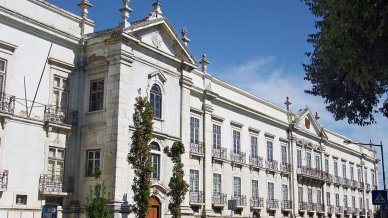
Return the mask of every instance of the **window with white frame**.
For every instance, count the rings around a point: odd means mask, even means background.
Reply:
[[[281,146],[281,151],[282,163],[283,165],[288,164],[287,151],[287,147],[284,145]]]
[[[356,200],[355,196],[352,196],[352,208],[356,208]]]
[[[103,109],[104,93],[104,79],[98,79],[100,80],[96,80],[90,81],[90,102],[89,111],[96,111],[101,110]]]
[[[325,169],[326,173],[329,173],[329,160],[327,159],[325,159]]]
[[[199,119],[194,117],[190,117],[190,142],[194,144],[199,144]]]
[[[339,195],[337,192],[335,195],[335,199],[336,203],[335,201],[336,205],[336,206],[340,206]]]
[[[346,164],[344,161],[342,165],[343,178],[347,178]]]
[[[363,200],[363,198],[361,197],[359,197],[359,205],[360,209],[364,209]]]
[[[240,152],[241,145],[240,144],[240,132],[236,130],[233,130],[233,152],[237,154],[241,153]]]
[[[283,200],[288,200],[288,186],[284,184],[282,186],[282,194]]]
[[[267,160],[269,161],[273,161],[273,142],[269,140],[267,140]]]
[[[65,153],[65,149],[54,147],[49,146],[48,161],[48,166],[47,170],[49,175],[56,175],[63,176],[64,170],[64,163]]]
[[[68,108],[69,92],[69,83],[68,79],[63,78],[55,75],[54,77],[53,84],[53,88],[52,105],[54,105],[60,108]]]
[[[151,164],[153,168],[153,171],[151,177],[152,179],[159,180],[160,178],[160,154],[161,150],[159,144],[156,142],[151,142],[150,146],[151,148]]]
[[[221,126],[216,124],[213,124],[213,148],[220,149],[221,147]]]
[[[5,86],[6,74],[6,64],[7,64],[5,60],[1,59],[0,60],[0,93],[2,93],[6,90],[4,90]]]
[[[190,192],[198,192],[199,190],[199,172],[198,170],[194,170],[190,169]]]
[[[326,192],[326,204],[327,206],[331,206],[331,199],[330,192]]]
[[[14,202],[18,205],[27,205],[27,195],[23,195],[17,194],[16,197],[16,202]]]
[[[317,204],[321,204],[322,203],[321,194],[321,190],[317,190],[317,194],[316,192],[317,196],[316,194],[317,200]]]
[[[298,187],[298,202],[303,202],[303,187]]]
[[[311,160],[311,154],[312,153],[308,152],[306,154],[306,166],[307,168],[311,168],[312,167]]]
[[[257,141],[258,141],[256,136],[251,136],[251,156],[253,157],[257,157],[258,155]]]
[[[361,170],[359,167],[357,170],[358,178],[358,182],[361,183],[362,181],[362,177]]]
[[[213,193],[220,193],[222,192],[221,179],[221,174],[213,173]]]
[[[259,197],[259,193],[258,180],[252,180],[252,197],[253,199],[257,199]]]
[[[315,157],[315,165],[316,169],[320,171],[321,170],[321,166],[320,157],[321,156],[317,155]]]
[[[297,168],[302,168],[302,154],[301,150],[298,149],[297,152]]]
[[[308,203],[311,204],[312,204],[313,200],[312,202],[313,198],[312,193],[312,188],[308,188],[308,194],[307,192],[308,196]]]
[[[234,177],[233,180],[233,192],[234,196],[240,196],[241,194],[241,178],[239,177]]]
[[[334,161],[334,176],[338,177],[338,165],[337,161]]]
[[[343,200],[344,202],[344,206],[345,208],[348,207],[348,196],[346,195],[345,194]]]
[[[354,168],[351,164],[350,169],[350,174],[351,180],[354,180]]]
[[[274,200],[274,183],[270,182],[268,182],[268,199],[272,200],[273,198]]]
[[[156,118],[161,118],[162,110],[162,94],[161,89],[158,84],[154,84],[151,88],[150,93],[150,102],[151,106],[153,109],[153,117]]]
[[[364,182],[367,183],[368,183],[368,176],[367,169],[365,169],[364,172],[365,176],[363,177],[365,178]]]
[[[99,168],[101,163],[101,155],[100,150],[88,150],[87,153],[87,167],[86,176],[94,176],[95,170],[98,166]]]

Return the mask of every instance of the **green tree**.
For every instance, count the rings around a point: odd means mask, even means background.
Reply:
[[[308,40],[314,47],[314,51],[305,54],[310,58],[310,63],[303,66],[306,72],[305,80],[312,82],[312,88],[304,92],[324,98],[327,110],[332,113],[336,120],[347,119],[349,124],[368,125],[375,123],[374,115],[381,113],[388,118],[388,26],[388,0],[366,0],[358,1],[336,0],[302,0],[317,18],[315,25],[317,33],[309,35]]]
[[[138,218],[145,218],[147,214],[150,205],[149,200],[151,185],[151,174],[153,170],[150,160],[151,156],[149,143],[153,136],[152,129],[153,110],[147,99],[148,98],[136,97],[135,110],[133,118],[135,129],[131,138],[132,140],[132,145],[127,160],[131,164],[135,174],[132,187],[134,194],[133,198],[135,203],[132,208]]]
[[[94,177],[97,179],[97,183],[95,184],[94,188],[90,187],[90,190],[88,195],[86,198],[85,211],[86,209],[86,217],[89,218],[109,218],[110,216],[110,212],[107,206],[109,202],[108,195],[109,197],[109,193],[107,193],[106,188],[104,181],[101,181],[100,178],[101,172],[98,166],[95,169]]]
[[[184,199],[189,186],[184,179],[184,172],[183,168],[184,166],[181,160],[181,157],[185,152],[184,144],[179,140],[172,145],[171,150],[168,146],[164,148],[164,152],[167,156],[171,158],[171,159],[174,164],[173,171],[173,175],[170,180],[169,185],[170,190],[168,191],[167,195],[171,197],[168,207],[170,211],[174,217],[180,217],[181,213],[181,204]]]

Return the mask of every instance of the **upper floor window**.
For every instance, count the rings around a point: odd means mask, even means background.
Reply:
[[[317,190],[317,204],[321,204],[322,203],[321,194],[321,190]]]
[[[359,197],[359,205],[360,209],[364,209],[363,200],[363,198],[361,197]]]
[[[351,180],[354,180],[354,167],[352,166],[350,166],[350,174]]]
[[[240,132],[235,130],[233,130],[233,152],[239,154],[240,152]]]
[[[329,172],[329,160],[327,159],[325,159],[325,170],[328,174]]]
[[[315,156],[315,160],[316,164],[315,162],[316,168],[316,169],[320,171],[321,169],[321,167],[320,156],[318,155]]]
[[[157,118],[161,118],[161,114],[162,110],[161,108],[162,104],[162,95],[161,90],[159,86],[160,85],[154,84],[151,89],[150,94],[150,103],[153,109],[153,117]]]
[[[310,188],[308,188],[308,194],[307,192],[308,196],[308,203],[311,204],[312,204],[312,200],[313,198],[312,193],[312,189]]]
[[[155,142],[151,142],[150,146],[151,148],[151,164],[153,168],[153,171],[151,177],[153,179],[159,180],[160,178],[160,148],[159,144]]]
[[[259,196],[259,191],[258,180],[252,180],[252,197],[253,199],[257,199]]]
[[[0,93],[4,92],[5,81],[6,67],[6,61],[1,59],[0,60]]]
[[[52,105],[54,105],[61,108],[66,108],[68,107],[69,89],[69,83],[67,79],[56,76],[54,76],[53,85],[53,90]]]
[[[213,193],[220,193],[222,192],[221,179],[221,174],[218,174],[214,173],[213,176]]]
[[[221,126],[216,124],[213,124],[213,148],[215,148],[219,149],[221,146]]]
[[[273,161],[273,142],[268,140],[267,141],[267,160],[269,161]]]
[[[298,202],[303,202],[303,187],[298,187]]]
[[[281,148],[281,152],[282,164],[287,164],[288,162],[287,147],[288,146],[282,145]]]
[[[190,170],[190,192],[198,192],[199,190],[199,171],[197,170]]]
[[[355,196],[352,196],[352,207],[355,208],[356,208],[356,201]]]
[[[190,117],[190,142],[192,143],[199,144],[199,119],[194,117]]]
[[[372,170],[371,172],[371,176],[372,186],[375,186],[375,174]]]
[[[360,182],[362,182],[362,177],[361,170],[359,167],[357,170],[358,178],[358,182],[362,183]]]
[[[306,154],[306,166],[309,168],[311,168],[312,164],[311,163],[311,154],[312,153],[308,152]]]
[[[339,199],[339,195],[337,192],[335,195],[335,204],[336,206],[340,206]]]
[[[89,111],[96,111],[101,110],[103,109],[104,91],[104,79],[100,79],[98,80],[94,80],[90,82],[90,104]]]
[[[347,195],[344,195],[344,200],[343,198],[344,203],[344,207],[347,208],[348,206],[348,199]]]
[[[91,150],[87,151],[87,169],[86,176],[94,176],[95,170],[98,167],[100,167],[100,160],[101,156],[100,154],[100,150]]]
[[[268,182],[268,199],[272,200],[273,198],[274,200],[274,183],[270,182]]]
[[[338,176],[338,164],[335,160],[334,165],[334,176]]]
[[[233,192],[234,196],[240,196],[241,194],[241,178],[239,177],[234,177],[233,182]]]
[[[347,164],[343,163],[342,168],[343,174],[343,178],[347,178],[346,165]]]
[[[282,194],[283,200],[288,200],[288,186],[284,184],[282,186]]]
[[[301,150],[298,149],[297,152],[297,168],[302,168],[302,154]]]
[[[257,137],[255,136],[251,136],[251,156],[253,157],[257,157],[258,155],[257,141]]]
[[[365,177],[365,181],[363,182],[368,183],[368,174],[366,169],[365,168],[364,175],[365,173],[364,179]]]
[[[63,175],[64,170],[64,166],[65,150],[60,148],[53,147],[49,147],[48,160],[48,174],[53,175]]]
[[[331,199],[330,192],[326,192],[326,200],[327,204],[325,205],[330,206],[331,206]]]

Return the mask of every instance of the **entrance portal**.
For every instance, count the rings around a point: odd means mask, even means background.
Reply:
[[[160,218],[161,209],[160,208],[160,204],[159,200],[155,197],[150,197],[149,202],[150,200],[150,210],[148,215],[147,218]]]

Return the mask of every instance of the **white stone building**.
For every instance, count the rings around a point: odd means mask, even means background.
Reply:
[[[121,10],[122,20],[118,26],[104,31],[93,32],[94,23],[86,17],[91,4],[86,0],[81,1],[81,18],[43,0],[0,0],[0,144],[0,218],[40,217],[43,204],[58,205],[59,217],[84,217],[83,206],[90,187],[95,181],[93,174],[95,166],[99,165],[110,193],[112,213],[114,217],[134,217],[127,208],[133,203],[131,187],[134,173],[126,160],[134,127],[132,122],[133,106],[138,93],[149,98],[154,110],[154,138],[151,143],[154,170],[153,176],[150,217],[170,217],[166,193],[173,165],[162,149],[180,139],[186,146],[184,157],[186,180],[191,186],[181,210],[184,216],[230,216],[226,200],[237,199],[236,217],[281,217],[288,216],[311,217],[372,217],[374,212],[371,202],[371,190],[377,188],[377,159],[375,150],[357,145],[343,143],[348,138],[319,125],[317,116],[308,109],[292,112],[287,99],[285,108],[280,107],[215,78],[206,69],[206,56],[198,63],[190,51],[185,31],[179,36],[169,21],[163,17],[160,4],[155,2],[153,11],[145,19],[130,23],[127,20],[131,11],[126,0]]]

